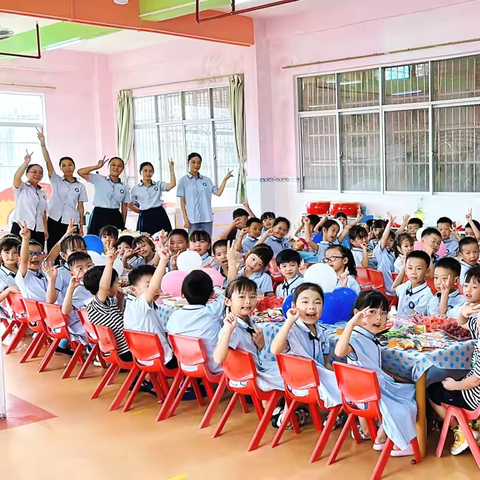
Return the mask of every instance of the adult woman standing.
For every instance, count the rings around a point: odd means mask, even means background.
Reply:
[[[153,165],[149,162],[145,162],[140,165],[139,173],[143,176],[139,184],[134,186],[131,191],[131,202],[129,208],[139,214],[137,225],[137,230],[143,233],[148,233],[152,235],[162,230],[169,232],[172,230],[171,223],[163,206],[162,193],[164,191],[168,192],[176,186],[176,181],[174,167],[174,163],[169,160],[170,179],[170,183],[162,182],[156,182],[152,180],[154,169]]]
[[[96,164],[96,165],[79,169],[78,174],[83,178],[94,185],[94,196],[93,203],[94,207],[88,229],[88,234],[98,235],[101,228],[107,225],[111,225],[124,230],[127,211],[127,206],[130,202],[130,193],[128,187],[121,182],[120,177],[124,169],[124,163],[122,159],[118,157],[113,157],[109,160],[105,157]],[[91,173],[102,168],[108,162],[110,171],[108,176]]]
[[[177,195],[180,199],[181,207],[185,228],[189,229],[189,233],[199,229],[207,231],[211,237],[213,228],[213,215],[211,203],[211,198],[212,194],[219,196],[223,194],[227,181],[233,177],[232,171],[228,171],[221,184],[218,188],[214,186],[212,181],[207,177],[202,176],[199,171],[202,165],[202,157],[197,153],[191,153],[188,157],[188,161],[189,173],[180,179],[177,190]]]
[[[41,165],[37,164],[30,164],[32,155],[27,152],[23,163],[15,173],[13,184],[15,207],[12,217],[12,224],[11,233],[18,235],[22,229],[20,223],[26,222],[27,227],[31,232],[31,239],[39,242],[44,247],[45,241],[48,237],[47,214],[47,197],[45,192],[39,184],[43,177],[43,169]],[[25,172],[28,182],[22,182],[22,177]]]
[[[75,163],[71,157],[62,157],[59,162],[60,168],[64,175],[62,178],[56,173],[46,146],[43,128],[37,131],[52,188],[52,194],[48,206],[48,220],[47,220],[49,236],[47,242],[47,250],[50,251],[65,234],[69,225],[70,218],[76,226],[77,225],[79,233],[83,234],[82,227],[85,223],[84,216],[84,202],[88,201],[85,185],[79,182],[77,178],[73,176],[75,169]]]

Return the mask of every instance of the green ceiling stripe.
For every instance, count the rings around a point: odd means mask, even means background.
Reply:
[[[140,14],[147,16],[142,16],[142,19],[152,21],[158,21],[170,19],[185,15],[191,14],[196,11],[195,0],[140,0]],[[227,7],[231,4],[230,0],[202,0],[200,3],[202,11],[205,10],[222,7]]]

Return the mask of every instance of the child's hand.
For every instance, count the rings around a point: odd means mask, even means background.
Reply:
[[[168,249],[164,247],[161,249],[158,248],[159,243],[157,243],[157,252],[159,256],[161,262],[164,262],[166,265],[170,259],[170,253]]]
[[[345,268],[345,272],[340,275],[339,279],[343,287],[347,287],[348,285],[348,280],[349,272],[348,268]]]
[[[450,283],[451,276],[449,274],[447,278],[447,279],[442,281],[438,288],[437,288],[439,293],[441,293],[441,295],[448,295],[449,293],[449,288],[448,286]]]
[[[363,217],[363,214],[362,209],[360,205],[360,203],[357,208],[357,213],[356,220],[360,221]]]
[[[69,283],[69,288],[71,288],[75,289],[80,285],[81,281],[81,279],[77,276],[72,276]]]
[[[27,226],[27,224],[25,220],[23,224],[23,226],[22,223],[19,223],[21,229],[19,233],[23,240],[29,241],[31,236],[31,233]]]
[[[170,258],[170,270],[177,270],[177,261],[179,254],[179,253],[175,254]]]
[[[10,293],[14,293],[21,294],[21,292],[18,287],[14,286],[11,286],[7,288],[7,292]]]
[[[162,230],[159,232],[155,235],[158,240],[156,243],[160,243],[162,247],[166,245],[168,241],[168,234],[163,230]]]
[[[51,281],[56,281],[58,274],[58,269],[54,266],[53,266],[52,262],[45,262],[42,266],[43,273],[46,275],[50,282]]]
[[[69,224],[67,228],[66,232],[64,236],[66,237],[72,235],[76,233],[76,228],[77,228],[74,222],[74,220],[73,218],[69,218]]]
[[[448,377],[442,381],[442,383],[445,389],[449,391],[453,391],[457,389],[456,387],[457,383],[453,378]]]
[[[233,243],[229,241],[228,243],[227,241],[227,259],[229,264],[236,264],[237,260],[238,254],[236,250],[232,244]]]
[[[467,222],[472,223],[473,219],[472,213],[472,209],[470,208],[467,213],[466,218]]]
[[[390,225],[393,225],[396,219],[396,217],[392,215],[392,213],[391,212],[387,212],[387,217],[388,215]]]
[[[304,275],[308,268],[307,265],[304,260],[302,260],[299,268],[299,272],[303,275]]]
[[[124,253],[123,257],[123,261],[127,261],[126,260],[131,258],[135,255],[135,251],[131,248],[127,248]]]
[[[287,323],[290,325],[292,325],[298,320],[299,316],[298,310],[296,308],[292,307],[292,308],[288,310],[287,315],[286,323]]]
[[[254,328],[255,332],[252,335],[252,339],[255,344],[256,345],[259,352],[264,348],[265,344],[265,340],[263,332],[260,328],[256,327]]]
[[[410,218],[410,215],[407,214],[403,216],[403,225],[405,226],[407,225]]]
[[[353,316],[349,322],[351,323],[355,326],[362,326],[364,322],[363,321],[366,316],[367,316],[367,312],[370,308],[371,307],[366,307],[366,308],[358,312]]]
[[[273,235],[274,231],[274,228],[269,228],[271,229],[268,229],[266,233],[263,235],[269,237]]]
[[[242,238],[246,236],[247,235],[249,230],[248,228],[243,228],[240,234],[240,235]]]
[[[247,199],[245,199],[243,203],[243,207],[244,206],[246,210],[249,210],[249,203]]]
[[[475,304],[466,302],[461,308],[461,313],[463,317],[468,318],[475,313],[476,313],[480,312],[480,304]]]
[[[367,241],[369,241],[375,238],[375,233],[374,235],[373,229],[369,231],[367,239],[369,240]]]
[[[113,249],[107,249],[105,255],[107,259],[107,263],[113,265],[115,261],[118,256],[118,252],[117,252]]]
[[[210,268],[214,268],[217,264],[216,260],[214,259],[211,260],[211,261],[202,266],[203,269]]]
[[[229,313],[224,319],[224,326],[226,329],[230,334],[235,330],[237,323],[237,318],[233,313]]]

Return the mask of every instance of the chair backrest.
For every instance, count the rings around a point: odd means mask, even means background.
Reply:
[[[426,281],[428,286],[431,290],[433,294],[437,293],[437,287],[436,289],[434,279],[427,278]]]
[[[116,354],[117,350],[117,345],[112,329],[109,327],[98,325],[93,325],[98,339],[98,343],[101,351],[105,354]]]
[[[252,354],[248,352],[236,349],[237,350],[230,349],[226,359],[222,365],[224,372],[229,380],[228,385],[229,389],[245,394],[256,395],[257,389],[256,390],[255,380],[257,373],[255,363]]]
[[[130,330],[125,329],[123,333],[136,364],[138,364],[138,361],[145,362],[154,362],[149,367],[150,370],[161,370],[164,364],[164,352],[158,335],[152,333],[148,333]],[[143,369],[144,365],[140,364]]]
[[[21,300],[28,319],[28,322],[32,324],[39,323],[43,323],[43,315],[40,309],[39,304],[36,300],[26,299],[22,297]]]
[[[357,267],[357,277],[356,277],[359,284],[362,289],[366,289],[370,288],[370,279],[368,273],[367,268],[361,267]]]
[[[19,320],[26,315],[25,307],[21,301],[23,297],[20,293],[16,293],[10,292],[6,299],[7,303],[11,309],[13,313],[15,318]]]
[[[368,268],[370,269],[367,269],[370,282],[371,288],[377,290],[381,290],[383,293],[385,289],[385,285],[384,278],[382,272],[375,270]]]
[[[169,338],[174,352],[179,364],[179,367],[185,375],[200,378],[206,376],[206,369],[207,355],[202,340],[198,338],[183,335],[173,334],[169,334]]]
[[[60,329],[68,324],[68,318],[62,312],[62,306],[54,304],[50,304],[43,302],[39,302],[39,306],[44,318],[45,323],[49,329],[54,330]]]
[[[82,309],[77,312],[80,320],[87,334],[88,338],[90,342],[95,344],[98,343],[98,340],[96,332],[93,325],[91,323],[88,318],[88,314],[86,309]]]

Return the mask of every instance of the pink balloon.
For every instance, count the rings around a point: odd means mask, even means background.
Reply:
[[[184,280],[188,273],[183,271],[176,270],[170,272],[166,274],[162,280],[161,287],[162,293],[168,293],[175,297],[181,296],[182,284]]]
[[[421,250],[419,251],[423,250],[423,245],[421,241],[416,241],[414,244],[414,250]]]
[[[442,241],[439,249],[437,253],[437,255],[441,258],[443,258],[445,255],[447,251],[446,246]]]
[[[217,270],[213,268],[205,268],[203,271],[209,275],[213,282],[213,285],[217,287],[223,287],[224,283],[224,278],[221,273]]]

